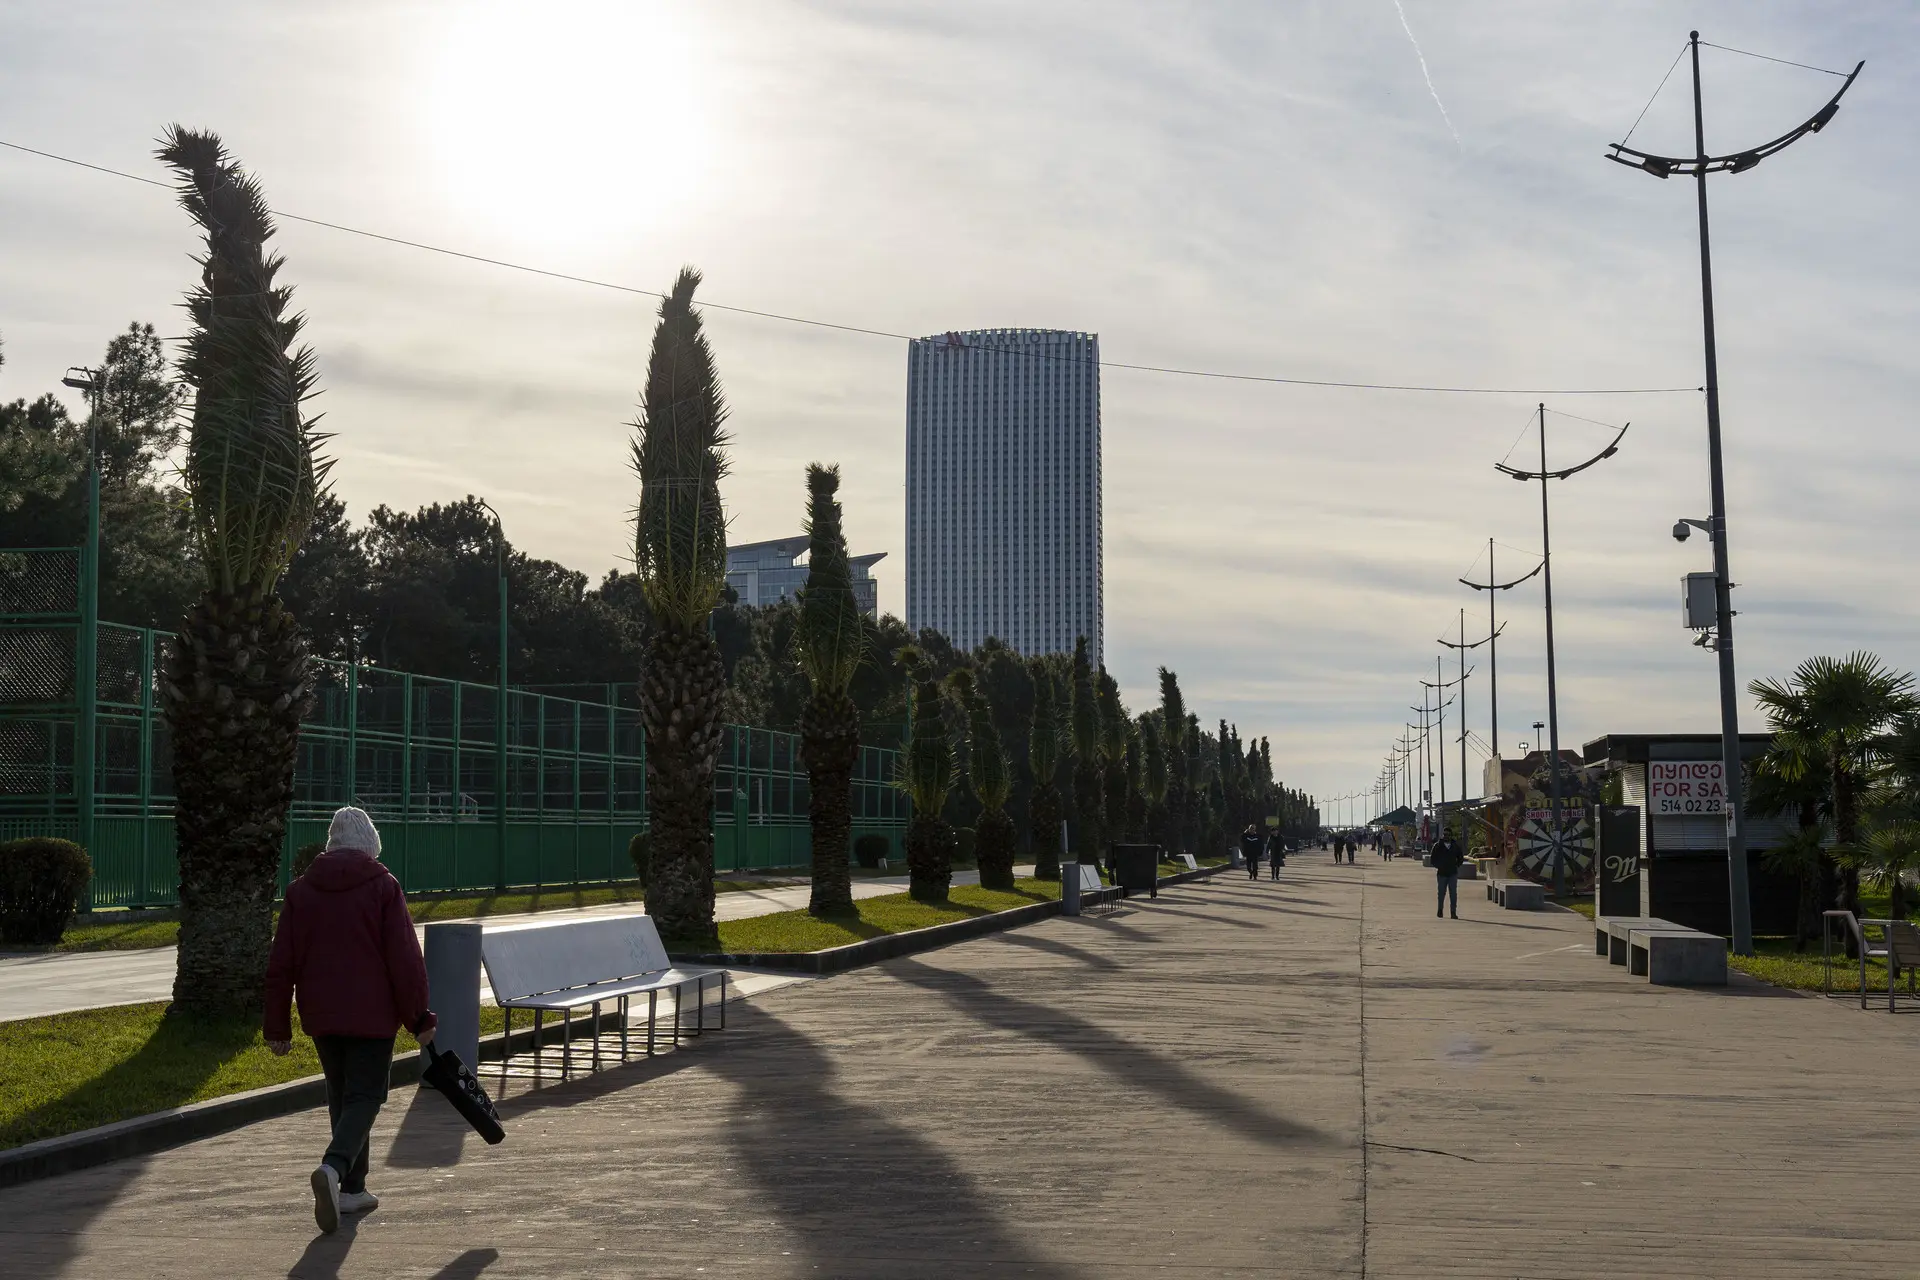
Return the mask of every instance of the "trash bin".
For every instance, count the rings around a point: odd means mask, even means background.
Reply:
[[[1061,864],[1062,914],[1069,916],[1079,916],[1082,912],[1079,863],[1070,861]]]
[[[440,1048],[453,1050],[469,1067],[478,1063],[482,925],[473,923],[438,923],[425,926],[424,954],[429,986],[429,1004],[438,1019],[434,1038]]]
[[[1160,847],[1152,844],[1116,844],[1110,846],[1111,865],[1115,868],[1117,881],[1124,893],[1129,895],[1137,891],[1145,891],[1150,897],[1157,896],[1158,867]]]

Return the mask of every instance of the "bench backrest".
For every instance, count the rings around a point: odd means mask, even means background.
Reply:
[[[1891,958],[1902,968],[1920,968],[1920,926],[1907,922],[1893,921],[1888,924],[1886,933],[1888,949]]]
[[[1079,886],[1082,892],[1099,891],[1105,887],[1102,882],[1098,868],[1091,863],[1078,863]]]
[[[488,927],[482,933],[482,957],[496,1001],[501,1002],[660,971],[672,966],[652,919],[645,915],[627,915],[596,919]]]
[[[1188,853],[1179,855],[1184,864],[1191,870],[1199,870],[1196,856],[1192,854]]]

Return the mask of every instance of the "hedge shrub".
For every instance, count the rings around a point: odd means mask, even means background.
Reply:
[[[304,875],[316,858],[325,851],[326,846],[324,841],[315,841],[298,847],[294,854],[291,867],[291,876],[296,879]]]
[[[886,837],[868,833],[857,838],[854,843],[854,853],[857,864],[862,868],[877,869],[890,854],[891,846]]]
[[[59,942],[78,909],[80,898],[92,876],[91,860],[84,849],[70,841],[40,836],[0,842],[0,942],[46,947]]]

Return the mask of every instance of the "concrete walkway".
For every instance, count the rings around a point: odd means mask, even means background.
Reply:
[[[176,948],[169,946],[137,950],[70,953],[0,954],[0,1022],[83,1009],[171,999],[176,963]],[[806,907],[811,891],[805,883],[724,892],[716,896],[716,919],[736,920]],[[644,905],[629,902],[486,917],[485,923],[502,924],[536,920],[545,922],[644,912]],[[854,879],[852,887],[856,900],[902,892],[909,882],[905,876]],[[955,884],[978,884],[977,872],[956,872]],[[1016,869],[1017,873],[1030,876],[1032,867]]]
[[[766,994],[736,1008],[732,1030],[662,1059],[508,1099],[508,1143],[492,1149],[467,1138],[437,1096],[397,1096],[374,1136],[380,1209],[333,1238],[314,1233],[305,1178],[324,1140],[319,1113],[288,1117],[161,1155],[0,1192],[0,1255],[10,1276],[670,1277],[1563,1276],[1876,1277],[1913,1272],[1920,1252],[1911,1151],[1920,1120],[1920,1021],[1741,983],[1725,991],[1654,989],[1593,957],[1587,923],[1567,913],[1500,913],[1467,886],[1460,922],[1433,918],[1431,874],[1408,862],[1335,867],[1312,854],[1294,858],[1278,884],[1223,875],[1100,919],[1062,919]]]

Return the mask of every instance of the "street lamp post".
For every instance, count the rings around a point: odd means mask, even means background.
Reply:
[[[77,707],[74,758],[77,839],[90,858],[100,858],[94,845],[95,829],[98,658],[97,653],[101,518],[98,422],[101,411],[104,368],[70,367],[62,379],[63,385],[83,391],[90,403],[87,433],[86,495],[86,530],[78,587],[80,623],[76,644],[75,688]],[[93,898],[91,878],[84,892],[83,909],[91,909]]]
[[[1833,119],[1840,101],[1865,65],[1862,59],[1827,103],[1798,127],[1765,144],[1746,151],[1715,157],[1705,152],[1698,32],[1690,32],[1696,154],[1690,159],[1659,156],[1615,143],[1607,158],[1665,179],[1677,173],[1696,177],[1711,503],[1710,535],[1713,547],[1717,628],[1713,642],[1718,658],[1731,928],[1734,953],[1747,956],[1753,953],[1746,857],[1745,814],[1738,725],[1738,688],[1734,657],[1730,581],[1706,177],[1711,172],[1742,173],[1806,135],[1819,132]]]
[[[1549,714],[1550,757],[1553,885],[1556,898],[1564,898],[1566,889],[1563,817],[1561,811],[1561,763],[1559,751],[1557,715],[1557,688],[1552,591],[1548,480],[1565,479],[1614,455],[1630,424],[1623,425],[1612,440],[1600,453],[1573,467],[1550,471],[1547,467],[1545,435],[1545,405],[1537,405],[1539,432],[1540,470],[1527,471],[1496,463],[1497,469],[1521,482],[1537,479],[1541,482],[1542,521],[1542,559]]]
[[[508,605],[504,529],[501,517],[484,499],[478,499],[480,505],[493,517],[495,524],[497,593],[497,683],[495,717],[496,742],[495,763],[496,892],[504,892],[507,886],[507,771],[508,757],[506,736],[508,719]]]

